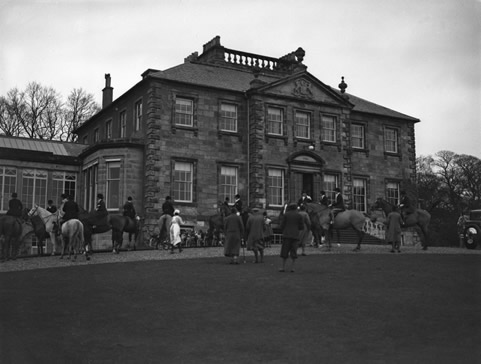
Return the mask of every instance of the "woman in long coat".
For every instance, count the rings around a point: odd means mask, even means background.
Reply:
[[[387,227],[386,232],[386,242],[392,244],[392,248],[391,252],[395,252],[395,250],[400,253],[401,236],[401,232],[402,232],[401,228],[403,221],[401,215],[397,210],[397,207],[394,206],[392,211],[388,214],[386,223]]]
[[[260,262],[263,263],[264,255],[265,241],[264,243],[265,226],[263,214],[260,212],[259,208],[254,208],[251,215],[249,215],[246,225],[247,243],[247,249],[253,251],[255,256],[255,263],[259,262],[258,256],[260,255]]]
[[[231,214],[224,218],[224,230],[225,236],[224,255],[231,258],[230,264],[238,264],[238,259],[240,251],[241,241],[244,234],[244,225],[240,216],[236,214],[237,210],[234,208],[231,210]]]

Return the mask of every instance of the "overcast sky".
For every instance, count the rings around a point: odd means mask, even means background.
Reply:
[[[309,72],[321,81],[336,88],[343,75],[348,86],[347,92],[422,120],[416,126],[416,141],[417,155],[432,155],[442,150],[481,157],[481,0],[173,0],[0,0],[0,97],[13,88],[23,89],[32,81],[55,88],[65,99],[73,88],[81,88],[94,95],[100,105],[105,73],[111,73],[115,99],[138,82],[146,69],[151,68],[163,70],[182,63],[185,57],[196,51],[202,54],[202,46],[218,34],[221,38],[221,44],[229,48],[278,58],[302,46],[306,53],[304,62]]]

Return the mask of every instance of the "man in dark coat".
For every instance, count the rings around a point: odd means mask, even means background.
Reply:
[[[224,219],[224,230],[225,236],[224,255],[231,258],[230,264],[238,264],[238,258],[240,250],[241,245],[241,241],[243,237],[244,233],[244,225],[241,218],[237,213],[236,209],[232,207],[232,213]]]
[[[133,200],[131,196],[129,196],[126,203],[124,204],[123,209],[123,216],[126,216],[132,219],[133,220],[135,219],[136,213],[133,203]]]
[[[96,217],[97,220],[95,225],[100,226],[107,225],[108,223],[107,221],[108,213],[104,199],[104,198],[103,194],[99,193],[97,196]]]
[[[164,202],[162,206],[162,214],[159,219],[159,234],[161,234],[161,238],[164,237],[170,242],[170,228],[175,209],[174,208],[171,197],[166,195]]]
[[[320,193],[320,204],[321,204],[327,207],[329,204],[329,200],[327,196],[325,191],[323,189]]]
[[[6,214],[12,216],[14,216],[20,218],[22,217],[23,206],[21,202],[18,198],[18,196],[16,192],[12,193],[11,198],[9,201],[9,206],[8,210]]]
[[[286,262],[290,255],[292,261],[291,272],[294,272],[295,261],[297,258],[297,252],[299,240],[299,236],[304,227],[303,219],[301,215],[297,210],[297,206],[295,203],[287,206],[286,212],[283,217],[280,228],[282,232],[282,243],[280,256],[282,259],[282,268],[278,270],[281,272],[285,272]]]
[[[67,221],[71,219],[78,219],[79,215],[79,208],[78,204],[74,201],[72,196],[68,196],[67,199],[63,205],[63,209],[64,213],[62,221],[62,223]]]
[[[345,211],[345,207],[343,197],[340,188],[336,187],[334,190],[335,192],[335,196],[334,200],[331,204],[330,206],[332,209],[330,216],[331,214],[331,224],[333,224],[335,218],[339,212]]]
[[[57,207],[54,205],[52,200],[48,200],[47,206],[46,210],[52,214],[56,212],[57,211]]]
[[[401,210],[401,214],[403,218],[406,218],[406,216],[414,212],[415,210],[414,206],[412,204],[410,199],[407,195],[405,191],[401,191],[400,195],[401,195],[399,208],[400,206]]]

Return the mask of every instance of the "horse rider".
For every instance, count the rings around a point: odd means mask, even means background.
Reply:
[[[21,202],[18,198],[18,196],[16,192],[11,193],[11,198],[8,205],[9,206],[8,210],[6,214],[12,216],[19,218],[22,218],[23,206]]]
[[[97,196],[96,217],[97,218],[96,225],[98,226],[107,225],[107,219],[108,213],[104,199],[104,198],[103,194],[99,193]]]
[[[242,200],[241,199],[239,194],[236,194],[235,197],[234,207],[237,211],[237,215],[240,216],[242,214],[243,210]]]
[[[56,212],[57,211],[57,207],[53,204],[53,200],[48,200],[46,210],[52,214]]]
[[[127,199],[127,201],[123,206],[123,216],[129,217],[130,218],[135,221],[136,212],[133,204],[133,200],[131,196],[130,195]]]
[[[297,206],[298,204],[298,207],[307,203],[312,202],[312,198],[308,195],[306,191],[302,191],[301,197],[298,201]]]
[[[70,195],[66,197],[66,198],[62,208],[64,214],[61,221],[63,223],[69,220],[74,219],[78,219],[80,210],[78,204],[73,200],[73,196]]]
[[[170,241],[170,229],[173,215],[175,210],[170,196],[166,196],[164,202],[162,206],[162,214],[159,219],[159,234],[162,234],[163,229],[165,229],[165,234],[166,238]]]
[[[333,224],[334,220],[338,213],[345,211],[345,206],[342,194],[340,188],[336,187],[334,190],[335,192],[335,196],[334,201],[328,206],[331,207],[330,217],[331,215],[331,224]]]
[[[323,190],[321,191],[320,192],[320,204],[326,206],[324,207],[328,207],[329,205],[329,200],[327,196],[325,191]]]
[[[407,216],[407,215],[411,214],[415,212],[415,209],[411,202],[410,198],[407,196],[406,191],[401,191],[400,196],[401,194],[400,202],[399,206],[401,210],[401,214],[403,218],[403,221]]]

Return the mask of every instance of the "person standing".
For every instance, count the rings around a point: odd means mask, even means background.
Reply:
[[[221,210],[221,214],[222,218],[224,218],[230,214],[231,208],[229,204],[230,199],[228,198],[230,197],[226,197],[223,203],[222,202]]]
[[[8,210],[6,214],[12,216],[19,218],[22,218],[23,206],[21,202],[18,198],[18,196],[16,192],[11,193],[11,198],[8,205],[9,206]]]
[[[264,222],[265,226],[264,235],[264,241],[266,245],[266,246],[270,246],[270,244],[273,239],[273,235],[274,235],[272,227],[272,221],[268,216],[266,211],[264,211],[263,214]]]
[[[133,200],[131,196],[130,195],[127,199],[126,203],[123,206],[123,216],[125,216],[130,218],[133,220],[135,220],[136,213],[135,208],[133,204]]]
[[[174,250],[178,245],[179,253],[182,252],[181,242],[180,229],[180,225],[185,223],[184,222],[180,215],[180,211],[176,209],[174,212],[174,216],[172,218],[170,228],[171,255],[172,254],[174,254]]]
[[[241,217],[237,213],[235,206],[231,211],[231,214],[224,219],[224,231],[225,235],[224,256],[231,258],[230,264],[238,264],[238,259],[240,251],[241,243],[242,238],[244,234],[244,226]]]
[[[392,211],[388,214],[386,224],[386,242],[392,244],[392,248],[391,252],[393,253],[396,251],[400,254],[401,234],[402,230],[401,229],[403,222],[401,215],[397,210],[397,206],[393,206]]]
[[[299,214],[301,215],[303,222],[303,228],[300,232],[299,237],[299,244],[302,250],[301,256],[305,256],[305,250],[306,244],[311,243],[312,239],[311,228],[311,221],[306,209],[305,205],[301,205],[299,210]]]
[[[265,226],[264,219],[263,215],[260,213],[260,209],[256,207],[252,209],[252,214],[248,217],[246,225],[247,244],[247,250],[253,250],[255,257],[255,263],[264,263],[264,230]]]
[[[166,196],[163,204],[162,205],[162,214],[160,217],[158,222],[159,226],[159,235],[161,239],[164,235],[170,244],[170,229],[173,215],[175,210],[170,196]]]
[[[280,256],[282,260],[282,268],[279,269],[280,272],[285,272],[286,266],[286,262],[289,256],[292,261],[291,268],[291,272],[294,272],[295,262],[297,258],[297,252],[299,240],[299,235],[304,227],[303,218],[297,210],[297,206],[295,203],[288,206],[285,213],[280,226],[282,233],[282,242]]]
[[[48,200],[47,205],[47,206],[46,210],[52,214],[56,212],[57,211],[57,207],[53,204],[53,200]]]

